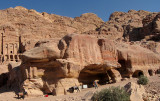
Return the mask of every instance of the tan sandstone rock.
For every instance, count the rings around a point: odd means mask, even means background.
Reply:
[[[21,7],[16,7],[4,10],[0,10],[0,33],[3,33],[4,40],[5,44],[1,44],[1,46],[4,46],[5,59],[4,65],[9,62],[5,60],[13,61],[14,60],[9,60],[10,56],[10,53],[16,52],[16,54],[11,54],[12,55],[18,55],[18,58],[22,57],[22,62],[20,66],[12,64],[8,64],[9,70],[8,77],[8,86],[12,86],[14,81],[14,86],[19,87],[24,84],[24,88],[28,91],[30,95],[39,95],[43,94],[42,92],[56,95],[67,94],[67,89],[80,83],[91,85],[94,80],[98,80],[102,84],[106,82],[112,81],[116,82],[121,80],[121,78],[128,77],[137,77],[141,75],[147,75],[145,76],[154,75],[159,69],[159,65],[160,60],[159,53],[159,38],[160,28],[159,13],[153,13],[141,10],[139,11],[131,10],[126,13],[124,12],[114,12],[110,17],[109,21],[105,22],[105,23],[93,13],[87,13],[83,14],[79,17],[72,18],[60,16],[58,15],[45,13],[45,12],[40,13],[32,9],[31,10]],[[9,48],[5,48],[12,43],[16,50],[12,50]],[[1,54],[1,63],[3,60],[3,54]],[[76,34],[68,34],[70,33],[78,33]]]
[[[158,55],[153,52],[138,45],[121,44],[117,44],[118,58],[119,63],[121,64],[121,68],[120,69],[122,70],[120,70],[123,77],[132,77],[130,76],[136,77],[142,75],[150,76],[148,75],[152,74],[149,72],[156,73],[153,71],[157,71],[155,70],[159,69],[159,63],[160,59],[159,55]]]
[[[32,49],[25,52],[22,57],[22,64],[20,68],[24,74],[23,76],[26,82],[27,79],[28,83],[25,85],[30,86],[28,85],[35,87],[35,88],[40,90],[40,89],[45,93],[52,93],[55,95],[68,94],[67,90],[71,87],[77,85],[78,87],[79,83],[79,82],[88,83],[92,83],[95,79],[99,79],[101,81],[99,82],[104,82],[110,78],[115,80],[113,81],[119,81],[121,78],[118,71],[113,69],[119,68],[120,66],[117,61],[117,55],[116,49],[113,45],[111,41],[104,39],[100,39],[100,40],[93,36],[85,35],[72,34],[66,36],[59,41],[58,45],[59,51],[56,49],[57,43],[56,45],[54,41],[47,43],[43,42],[37,43],[35,48]],[[37,85],[33,82],[33,78],[35,82],[38,82],[41,78],[41,86],[34,86]],[[48,54],[44,54],[44,50],[46,50]],[[86,80],[88,77],[86,76],[90,76],[90,79]],[[66,83],[69,82],[69,81],[74,83]],[[31,93],[32,89],[30,89]],[[105,79],[102,78],[105,77]],[[43,46],[46,45],[45,47]],[[50,52],[47,51],[52,51]],[[109,72],[108,74],[106,73]],[[28,89],[27,87],[25,88]]]
[[[130,95],[130,101],[144,101],[143,98],[143,94],[145,94],[145,90],[143,86],[141,85],[135,84],[137,83],[130,82],[129,83],[124,86],[124,87],[126,90]]]

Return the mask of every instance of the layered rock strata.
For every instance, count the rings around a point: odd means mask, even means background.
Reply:
[[[81,82],[82,84],[86,84],[90,87],[94,80],[98,80],[100,84],[108,82],[116,82],[121,81],[122,78],[129,77],[137,77],[143,75],[149,76],[150,75],[154,75],[159,68],[160,57],[153,52],[140,46],[127,44],[116,43],[112,41],[105,39],[99,39],[93,36],[85,35],[73,34],[64,36],[57,44],[57,41],[51,41],[45,42],[46,41],[38,42],[36,47],[32,49],[25,52],[22,57],[22,63],[20,67],[21,72],[23,75],[23,80],[21,81],[23,86],[30,95],[40,95],[46,93],[56,95],[66,94],[69,93],[68,89],[73,86],[79,86]],[[135,51],[140,50],[142,51]]]

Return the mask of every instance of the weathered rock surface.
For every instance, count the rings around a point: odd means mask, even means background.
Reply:
[[[94,80],[99,80],[100,85],[101,84],[112,81],[112,82],[116,82],[120,81],[124,77],[137,77],[141,75],[145,75],[147,76],[155,74],[157,69],[159,69],[159,65],[160,57],[150,50],[142,47],[140,45],[136,45],[121,43],[117,43],[113,41],[106,39],[99,39],[94,36],[87,35],[73,34],[64,36],[57,44],[57,41],[51,41],[47,42],[43,41],[37,43],[35,48],[32,49],[25,52],[22,57],[22,63],[20,67],[21,71],[23,74],[23,79],[25,83],[25,89],[28,89],[29,94],[32,95],[34,94],[32,93],[37,91],[36,95],[41,95],[42,92],[47,93],[51,93],[54,95],[58,95],[70,93],[67,90],[71,87],[76,85],[78,86],[80,82],[85,84],[92,85]]]
[[[146,16],[145,20],[144,18],[143,21],[143,26],[141,35],[144,39],[149,40],[159,41],[160,27],[160,19],[159,21],[160,17],[160,14],[158,13],[159,14],[154,14]]]
[[[64,94],[68,94],[67,90],[71,87],[76,85],[78,86],[80,81],[81,82],[88,83],[92,83],[95,79],[99,79],[101,81],[99,82],[104,82],[109,79],[109,77],[115,81],[119,81],[122,77],[119,75],[114,75],[114,73],[120,73],[117,71],[113,69],[120,68],[120,64],[117,62],[116,49],[112,43],[113,42],[106,39],[97,39],[96,37],[87,35],[72,34],[66,36],[60,40],[58,44],[57,44],[53,41],[49,43],[45,43],[45,48],[42,42],[37,43],[35,48],[32,49],[25,52],[22,57],[22,64],[20,67],[22,71],[26,89],[29,89],[29,92],[33,92],[31,88],[28,87],[34,87],[38,89],[36,91],[41,90],[45,93],[51,93],[55,95]],[[56,47],[58,47],[60,52],[56,51]],[[110,75],[105,75],[108,70],[109,74]],[[85,79],[89,77],[92,77],[88,80]],[[103,77],[107,78],[105,79],[107,80],[103,80]],[[40,91],[37,95],[41,95]],[[36,84],[37,81],[41,83]],[[70,80],[71,82],[67,84]],[[51,45],[52,43],[52,46],[48,46]],[[90,76],[93,75],[93,77]]]
[[[115,12],[110,15],[109,21],[108,21],[103,24],[98,28],[97,29],[96,31],[90,31],[85,33],[88,34],[92,34],[97,36],[98,37],[108,38],[110,39],[117,40],[121,39],[119,40],[130,41],[137,41],[142,39],[141,32],[141,28],[143,27],[143,23],[142,23],[144,18],[148,15],[156,14],[158,13],[153,13],[141,10],[140,11],[130,10],[127,12]]]
[[[81,83],[88,84],[88,86],[91,86],[94,80],[99,80],[99,83],[102,84],[108,82],[117,82],[126,77],[137,77],[141,75],[145,75],[147,76],[156,74],[159,69],[160,61],[159,51],[160,46],[159,42],[160,24],[160,13],[153,13],[141,10],[139,11],[131,10],[126,13],[124,12],[114,12],[110,17],[109,21],[104,22],[94,14],[88,13],[83,14],[79,17],[72,18],[59,16],[54,14],[49,14],[44,12],[40,13],[34,10],[29,10],[25,8],[21,7],[16,7],[4,10],[0,10],[0,32],[5,34],[3,35],[8,37],[4,40],[12,41],[16,38],[10,38],[10,35],[18,37],[21,37],[19,49],[19,53],[23,53],[22,58],[22,62],[20,66],[16,65],[13,63],[9,64],[9,72],[6,79],[8,79],[8,86],[12,87],[12,85],[19,87],[23,85],[29,94],[30,95],[41,95],[45,93],[56,95],[67,94],[67,90],[71,87],[77,85],[77,86]],[[76,34],[69,34],[71,33],[78,33]]]
[[[138,45],[132,45],[121,43],[122,44],[117,44],[118,57],[118,61],[121,65],[120,72],[121,70],[121,75],[125,77],[125,76],[128,77],[134,76],[132,77],[137,77],[141,75],[145,75],[147,76],[155,74],[156,70],[160,69],[159,68],[160,62],[160,58],[159,54],[156,54],[153,52]]]
[[[78,62],[80,62],[82,66],[86,66],[92,64],[102,64],[106,62],[111,62],[110,65],[115,65],[115,68],[118,65],[116,61],[117,60],[115,46],[114,48],[114,44],[112,44],[112,42],[106,39],[97,39],[97,38],[93,36],[85,35],[71,34],[66,36],[61,40],[59,44],[59,48],[61,51],[61,57],[64,59],[71,58]]]
[[[44,12],[40,13],[32,9],[29,10],[23,7],[19,6],[18,6],[14,8],[9,8],[4,10],[0,10],[0,32],[6,31],[10,31],[10,33],[17,34],[21,36],[23,45],[25,46],[26,50],[33,48],[33,42],[35,42],[35,38],[38,42],[38,40],[50,38],[60,38],[70,33],[80,33],[91,30],[94,30],[102,24],[103,22],[96,14],[90,13],[83,14],[79,17],[73,18],[65,17],[53,14],[49,14]]]
[[[144,93],[145,95],[145,90],[143,86],[141,85],[135,84],[137,83],[130,82],[129,83],[124,86],[124,87],[126,90],[130,95],[130,101],[144,101],[143,98]]]

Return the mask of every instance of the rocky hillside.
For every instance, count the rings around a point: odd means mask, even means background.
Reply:
[[[60,38],[67,34],[74,33],[79,33],[85,32],[90,30],[94,30],[99,27],[100,27],[100,25],[104,23],[97,15],[90,13],[83,14],[79,17],[73,18],[65,17],[53,14],[49,14],[44,12],[42,13],[40,13],[32,9],[29,10],[25,8],[21,7],[17,6],[19,7],[4,9],[6,10],[0,10],[0,30],[4,30],[2,29],[9,30],[14,33],[17,34],[21,35],[22,41],[24,43],[33,45],[32,44],[32,42],[35,42],[35,38],[37,40],[49,38]]]
[[[124,12],[114,12],[110,17],[109,21],[104,22],[94,14],[90,13],[83,14],[79,17],[74,18],[64,17],[52,14],[35,12],[35,10],[29,10],[22,7],[16,7],[0,11],[0,31],[5,32],[9,31],[8,34],[11,33],[16,35],[20,35],[22,39],[22,44],[26,51],[23,53],[21,58],[22,60],[20,65],[8,64],[9,71],[7,79],[8,79],[7,84],[9,87],[14,87],[16,84],[18,88],[23,87],[27,91],[30,96],[42,95],[43,93],[56,95],[69,94],[68,89],[73,86],[83,84],[92,85],[94,80],[98,80],[100,84],[118,82],[127,78],[138,77],[142,75],[151,76],[159,73],[160,59],[160,45],[159,41],[160,25],[160,13],[154,13],[141,10],[139,11],[131,10],[126,13]]]
[[[96,15],[92,13],[87,13],[83,14],[79,17],[72,18],[68,17],[61,16],[53,14],[49,14],[45,12],[40,13],[32,9],[29,10],[23,7],[19,6],[18,7],[5,9],[6,10],[0,10],[0,31],[3,32],[3,30],[9,30],[11,34],[12,33],[15,33],[15,35],[20,35],[22,39],[22,42],[25,47],[25,50],[27,50],[34,47],[35,43],[40,40],[42,39],[57,38],[61,38],[65,35],[73,33],[94,35],[100,38],[107,38],[115,40],[130,41],[140,41],[144,39],[146,40],[150,40],[159,41],[159,15],[158,13],[154,13],[141,10],[139,11],[131,10],[127,12],[116,12],[112,13],[109,19],[109,21],[105,22]],[[157,47],[157,43],[155,43],[156,45]]]

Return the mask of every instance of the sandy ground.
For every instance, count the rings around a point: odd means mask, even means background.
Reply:
[[[108,84],[100,86],[99,87],[98,89],[91,88],[83,89],[82,88],[81,92],[74,93],[66,95],[56,96],[49,95],[48,97],[40,96],[41,97],[32,98],[28,97],[24,99],[25,100],[21,99],[17,99],[15,96],[15,93],[12,91],[6,91],[5,88],[1,88],[0,91],[0,101],[24,101],[24,100],[27,101],[89,101],[91,97],[94,93],[94,92],[99,91],[102,89],[111,87],[112,86],[120,86],[122,87],[129,82],[135,82],[138,80],[135,78],[131,78],[133,79],[130,79],[116,83],[112,84]],[[146,92],[150,92],[154,90],[155,91],[160,95],[160,75],[157,75],[149,77],[149,84],[145,86],[146,90]]]

